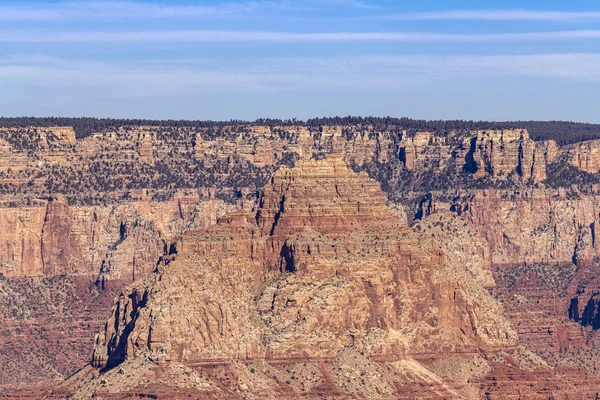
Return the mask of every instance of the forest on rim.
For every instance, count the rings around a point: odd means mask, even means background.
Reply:
[[[31,117],[0,118],[0,128],[15,128],[61,126],[72,126],[75,131],[77,138],[84,138],[94,133],[125,126],[133,127],[146,125],[170,127],[217,128],[229,125],[250,125],[255,124],[273,126],[307,125],[316,127],[324,125],[342,125],[365,124],[372,125],[378,130],[399,131],[405,129],[411,131],[418,130],[431,131],[441,135],[451,131],[461,131],[495,129],[528,129],[532,140],[554,140],[560,145],[570,144],[587,140],[600,139],[600,124],[594,124],[560,121],[527,121],[499,122],[455,120],[418,120],[407,118],[375,117],[349,117],[316,118],[305,121],[298,120],[260,119],[253,121],[232,120],[228,121],[160,120],[93,118],[86,117],[76,118],[50,117],[41,118]]]

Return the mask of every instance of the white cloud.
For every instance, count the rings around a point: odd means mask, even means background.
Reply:
[[[408,32],[325,32],[309,33],[287,32],[247,31],[186,30],[184,31],[132,31],[110,32],[106,31],[56,32],[0,31],[0,42],[29,43],[49,43],[124,42],[187,42],[206,43],[289,42],[503,42],[526,41],[549,41],[583,39],[600,39],[600,30],[549,31],[545,32],[463,34]]]
[[[39,56],[14,56],[0,60],[0,82],[21,87],[37,86],[42,87],[101,88],[125,96],[173,96],[195,93],[199,90],[228,93],[253,92],[270,92],[284,90],[302,90],[308,87],[319,88],[374,88],[387,89],[437,80],[446,81],[459,79],[470,80],[482,78],[489,79],[512,77],[558,78],[600,83],[600,54],[572,54],[497,55],[491,56],[471,55],[449,56],[403,56],[296,58],[273,58],[247,59],[225,65],[221,61],[201,59],[197,61],[186,59],[182,63],[146,64],[141,61],[114,63],[68,60]]]
[[[171,4],[167,1],[160,3],[141,1],[66,1],[51,3],[42,2],[7,5],[0,5],[0,20],[14,21],[71,20],[99,20],[144,18],[149,19],[196,19],[235,16],[243,16],[249,12],[269,10],[291,11],[306,10],[321,10],[326,8],[376,10],[382,8],[372,2],[359,0],[233,0],[215,5]],[[476,9],[474,10],[449,10],[399,13],[377,16],[372,18],[411,21],[474,20],[519,21],[583,21],[600,19],[600,11],[562,11],[519,9]]]
[[[131,19],[142,18],[147,19],[178,18],[191,19],[220,17],[238,15],[254,11],[268,9],[284,9],[288,7],[284,1],[263,1],[231,2],[213,6],[191,5],[174,5],[146,2],[124,1],[96,1],[45,3],[14,5],[0,5],[0,20],[15,21],[31,21],[48,20],[52,21],[71,20],[92,20]]]
[[[546,11],[515,9],[508,10],[496,9],[498,10],[454,10],[431,12],[405,13],[387,15],[375,17],[379,19],[403,20],[408,21],[465,20],[525,21],[549,21],[562,22],[575,21],[596,20],[600,19],[600,11]]]
[[[312,0],[311,3],[317,4],[321,6],[327,5],[331,6],[348,8],[365,9],[378,9],[381,7],[364,1],[356,0]]]
[[[395,115],[399,113],[420,118],[517,119],[562,119],[598,121],[593,106],[600,83],[600,54],[535,54],[522,56],[485,56],[473,55],[451,56],[405,56],[294,58],[249,58],[230,61],[203,59],[183,59],[179,64],[172,60],[164,64],[147,64],[142,61],[98,62],[59,59],[41,56],[25,56],[0,59],[0,104],[5,115],[84,115],[129,117],[215,119],[274,117],[311,117],[317,115]],[[578,88],[573,91],[564,88]]]
[[[197,19],[235,17],[246,17],[249,13],[269,10],[276,11],[316,10],[329,7],[367,9],[378,8],[361,0],[306,0],[302,1],[294,0],[247,0],[245,1],[230,1],[215,5],[207,5],[171,4],[167,1],[163,3],[128,1],[69,1],[54,3],[34,3],[15,5],[0,5],[0,20],[11,21],[38,21],[91,20],[144,19]]]
[[[476,55],[444,56],[415,56],[407,57],[389,56],[365,58],[363,62],[372,64],[390,71],[411,71],[416,74],[424,77],[445,79],[450,77],[479,78],[488,78],[512,76],[547,78],[564,78],[600,82],[600,54],[567,53],[563,54],[502,55],[492,55],[488,56]]]

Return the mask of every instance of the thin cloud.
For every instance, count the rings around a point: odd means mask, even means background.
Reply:
[[[212,90],[225,93],[278,91],[283,90],[303,90],[308,87],[319,88],[375,88],[385,89],[417,84],[429,81],[468,80],[483,78],[487,80],[510,77],[558,78],[600,83],[600,54],[569,53],[565,54],[431,56],[411,55],[403,56],[309,57],[247,59],[225,65],[219,60],[200,59],[196,64],[187,58],[181,65],[170,63],[162,65],[146,64],[141,61],[116,63],[70,60],[41,56],[22,56],[8,57],[0,61],[0,81],[25,87],[36,86],[44,87],[105,88],[123,93],[150,95],[154,96],[192,94],[199,90]]]
[[[565,53],[559,54],[503,55],[492,55],[488,56],[478,55],[443,56],[412,56],[408,57],[390,56],[371,57],[363,58],[362,62],[366,65],[373,65],[385,71],[411,71],[416,75],[430,78],[434,77],[445,79],[452,77],[477,78],[489,78],[511,76],[517,76],[537,78],[562,78],[582,80],[593,82],[600,82],[600,54],[586,53]]]
[[[303,1],[293,0],[249,0],[247,1],[232,1],[215,5],[194,5],[128,1],[67,1],[52,3],[37,3],[6,5],[0,5],[0,20],[9,21],[25,21],[100,20],[143,18],[144,19],[197,19],[242,16],[248,13],[268,10],[291,11],[305,10],[316,11],[326,8],[376,10],[382,8],[375,3],[359,0],[307,0]],[[566,11],[511,9],[491,9],[489,10],[452,10],[400,13],[369,17],[385,20],[424,21],[459,20],[516,21],[556,21],[560,22],[594,20],[600,19],[600,11]]]
[[[31,21],[96,20],[149,19],[205,19],[212,18],[245,17],[251,12],[274,11],[287,11],[310,10],[314,11],[327,8],[379,9],[380,8],[360,0],[325,0],[321,1],[273,0],[234,1],[213,5],[192,5],[128,1],[86,1],[82,2],[72,1],[53,3],[39,3],[16,5],[0,5],[0,20],[9,21]]]
[[[121,43],[128,42],[162,42],[201,43],[234,43],[263,42],[267,43],[280,42],[504,42],[527,41],[547,41],[589,39],[600,39],[600,30],[583,30],[513,33],[475,34],[428,33],[414,32],[325,32],[309,33],[287,32],[247,31],[186,30],[184,31],[134,31],[112,32],[101,31],[93,32],[40,32],[18,31],[0,31],[0,42],[27,43],[78,43],[101,42]]]
[[[173,5],[147,2],[121,1],[111,2],[107,1],[73,2],[44,3],[0,6],[0,20],[11,21],[39,21],[84,20],[141,19],[194,19],[211,18],[244,15],[245,13],[268,9],[288,9],[287,3],[279,1],[262,1],[230,2],[215,6],[179,5]]]
[[[367,9],[372,10],[378,9],[382,8],[373,4],[358,0],[322,0],[314,1],[314,0],[310,3],[315,3],[321,5],[321,6],[326,5],[345,8]]]
[[[549,11],[527,10],[521,9],[505,10],[498,9],[496,10],[455,10],[428,12],[408,13],[394,14],[374,17],[378,19],[391,20],[417,21],[466,20],[499,21],[536,21],[559,22],[594,20],[600,19],[600,11]]]

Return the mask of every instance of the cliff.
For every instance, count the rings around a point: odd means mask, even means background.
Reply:
[[[110,309],[115,292],[109,290],[99,291],[87,281],[63,276],[49,278],[27,278],[16,280],[0,279],[0,361],[0,394],[5,387],[20,386],[30,388],[36,384],[48,385],[64,379],[88,362],[91,349],[90,333],[102,328],[106,315],[106,311]]]
[[[486,387],[498,397],[506,396],[510,378],[515,382],[514,392],[532,386],[538,394],[563,382],[593,381],[589,374],[600,364],[597,352],[599,270],[598,209],[600,176],[594,163],[596,140],[560,146],[552,140],[534,141],[525,129],[459,130],[436,131],[364,124],[330,126],[223,124],[216,126],[119,126],[76,138],[71,128],[0,128],[0,272],[5,278],[4,291],[33,310],[24,316],[5,304],[2,336],[18,335],[21,345],[5,339],[0,349],[14,349],[2,356],[4,383],[35,382],[67,376],[83,366],[93,347],[93,334],[112,311],[111,322],[96,346],[95,365],[114,362],[154,370],[156,366],[137,357],[151,346],[194,376],[196,363],[220,364],[219,358],[233,359],[220,377],[197,375],[219,394],[226,376],[257,385],[243,364],[247,361],[265,360],[262,390],[302,393],[360,393],[345,377],[361,365],[366,374],[385,375],[379,363],[391,356],[404,358],[393,361],[394,376],[407,376],[403,393],[392,380],[365,380],[365,386],[408,397],[420,395],[418,387],[434,388],[449,397]],[[298,386],[287,371],[287,353],[306,361],[306,369],[296,371],[315,378]],[[451,378],[456,360],[456,370],[474,369],[467,386],[462,377]],[[531,375],[523,364],[548,365],[548,369]],[[111,294],[129,284],[111,312]],[[35,341],[35,360],[31,359],[26,342],[35,337],[43,338]],[[473,349],[485,354],[484,361],[464,356]],[[424,353],[427,347],[445,355],[443,360]],[[312,336],[322,324],[326,343]],[[531,350],[544,361],[514,348],[517,344]],[[178,314],[196,315],[196,320],[182,323]],[[43,356],[57,346],[64,357]],[[311,360],[326,353],[327,366]],[[54,293],[64,292],[73,300],[60,300]],[[175,373],[182,385],[197,385]],[[359,353],[342,350],[352,342]],[[65,317],[53,322],[56,309]],[[172,288],[177,286],[186,288],[185,296]],[[199,286],[189,283],[213,277]],[[451,328],[440,330],[439,320]],[[164,326],[178,326],[175,334]],[[141,313],[134,322],[131,310]],[[186,340],[199,344],[188,349]],[[33,305],[47,302],[48,309]],[[198,294],[199,303],[188,303]]]
[[[207,129],[196,132],[184,127],[166,132],[155,127],[125,128],[76,141],[73,132],[67,128],[38,128],[26,132],[4,129],[9,161],[0,155],[0,162],[12,166],[0,175],[0,183],[5,189],[0,200],[0,226],[13,227],[0,240],[0,272],[8,277],[51,276],[60,274],[97,275],[104,265],[117,272],[110,279],[132,279],[136,267],[144,275],[162,252],[162,244],[189,227],[209,225],[227,204],[244,201],[264,184],[272,171],[282,165],[292,165],[296,159],[308,159],[325,154],[335,154],[356,169],[365,171],[380,180],[391,198],[401,203],[434,189],[455,187],[468,189],[478,202],[486,196],[485,191],[471,190],[482,187],[501,187],[514,184],[513,176],[518,177],[525,192],[531,192],[530,185],[554,186],[548,179],[560,180],[564,174],[554,168],[565,156],[574,167],[594,172],[590,164],[572,161],[586,157],[593,143],[558,148],[554,142],[533,142],[524,130],[498,131],[451,132],[444,136],[429,132],[396,132],[377,131],[371,126],[325,126],[318,128],[298,126],[229,126],[216,133]],[[568,259],[566,250],[555,250],[550,258]],[[133,242],[140,251],[137,256],[130,250],[123,250]],[[55,155],[60,151],[70,153],[57,164]],[[34,144],[15,140],[19,132]],[[518,263],[526,257],[523,250],[513,258]],[[580,223],[590,226],[593,218],[587,216]],[[24,159],[20,167],[10,161],[15,158]],[[562,241],[561,246],[571,246],[572,240]],[[224,201],[217,206],[214,194]],[[199,221],[186,220],[193,214]],[[551,178],[546,172],[553,165]],[[497,260],[493,262],[506,263],[512,260]],[[499,240],[496,233],[492,246]],[[559,192],[564,197],[571,192]]]
[[[117,299],[104,330],[97,336],[92,363],[95,368],[120,369],[125,376],[134,373],[150,376],[159,364],[171,370],[188,367],[207,380],[205,387],[187,386],[198,397],[217,392],[219,397],[261,396],[265,393],[247,371],[262,375],[275,366],[318,370],[316,380],[327,378],[330,384],[313,386],[314,378],[299,376],[297,384],[267,394],[268,398],[343,393],[348,396],[370,396],[368,390],[389,396],[411,396],[415,390],[439,390],[443,396],[457,396],[480,388],[478,383],[459,385],[443,378],[417,361],[419,357],[435,355],[437,361],[452,359],[456,363],[469,362],[472,352],[496,353],[500,347],[511,353],[517,348],[517,336],[503,315],[502,308],[485,289],[493,283],[485,264],[473,263],[465,267],[443,251],[431,236],[410,228],[397,214],[385,206],[385,199],[376,182],[347,169],[341,159],[300,162],[294,169],[280,168],[263,190],[256,216],[238,213],[226,216],[212,228],[184,233],[172,255],[164,257],[154,273],[126,288]],[[84,369],[53,393],[63,395],[70,390],[75,398],[123,395],[132,391],[152,392],[151,386],[137,387],[145,378],[129,382],[129,388],[106,372],[90,380],[96,373]],[[364,385],[345,378],[343,370],[353,371],[351,364],[365,363],[374,370],[388,369],[385,377],[376,375],[363,378]],[[207,375],[217,365],[242,369],[229,387]],[[466,381],[477,381],[487,374],[464,372]],[[480,358],[481,370],[494,368],[485,358]],[[340,365],[342,375],[337,378],[333,365]]]
[[[568,150],[569,160],[570,164],[579,169],[594,174],[600,171],[599,157],[600,153],[600,141],[596,140],[589,141],[578,143],[569,147]]]
[[[178,192],[170,201],[160,202],[145,198],[108,206],[70,206],[62,197],[55,197],[48,200],[39,200],[35,206],[17,207],[0,207],[0,226],[4,233],[0,239],[0,273],[8,278],[35,277],[50,277],[64,275],[77,276],[93,280],[97,278],[128,282],[151,271],[157,260],[164,252],[165,245],[184,230],[196,227],[207,227],[216,222],[217,217],[229,208],[222,201],[201,197],[197,191]]]

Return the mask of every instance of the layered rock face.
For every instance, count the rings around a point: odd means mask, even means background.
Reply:
[[[39,201],[37,205],[26,207],[0,207],[0,225],[4,230],[0,243],[0,274],[10,278],[33,277],[50,277],[66,274],[95,280],[97,276],[115,281],[130,281],[151,271],[157,260],[164,252],[164,247],[174,236],[191,227],[206,227],[216,222],[217,217],[228,208],[223,202],[201,198],[196,192],[180,193],[168,202],[157,202],[148,198],[136,200],[113,206],[71,206],[59,197],[44,201]]]
[[[569,147],[569,162],[575,167],[587,172],[594,174],[600,172],[600,162],[598,161],[600,158],[600,141],[596,140],[589,141],[578,143]]]
[[[360,165],[373,160],[381,162],[387,162],[390,152],[394,151],[394,136],[389,132],[379,132],[373,136],[373,126],[326,126],[318,127],[296,126],[255,126],[237,127],[224,127],[221,136],[214,138],[203,132],[198,133],[195,140],[195,155],[197,159],[209,162],[234,156],[238,156],[247,160],[253,164],[261,167],[274,164],[278,159],[284,158],[285,154],[295,154],[302,159],[311,159],[313,154],[321,152],[343,154],[347,161],[356,163]]]
[[[462,145],[470,151],[465,155],[466,162],[465,167],[473,169],[476,177],[488,174],[494,177],[501,177],[506,176],[513,172],[517,172],[524,180],[532,179],[536,182],[540,182],[546,179],[546,166],[554,160],[558,151],[556,144],[552,141],[535,143],[530,139],[527,132],[523,130],[507,130],[505,131],[477,131],[475,137],[466,140]]]
[[[555,395],[587,397],[593,394],[593,380],[574,393],[543,361],[519,345],[518,339],[498,304],[486,289],[494,285],[484,244],[459,219],[449,214],[417,229],[410,228],[398,214],[387,207],[377,183],[346,168],[340,159],[300,162],[295,168],[278,170],[263,190],[257,212],[227,214],[214,227],[185,233],[151,275],[128,286],[116,300],[110,318],[96,340],[92,364],[45,396],[57,398],[124,398],[134,393],[150,396],[198,396],[202,398],[319,398],[324,396],[343,398],[503,398],[527,390],[537,396],[551,385]],[[564,375],[572,380],[586,375]],[[441,246],[433,237],[442,238]]]
[[[482,190],[474,192],[458,192],[451,203],[437,203],[434,208],[441,210],[453,209],[484,240],[497,283],[496,294],[506,308],[508,316],[523,342],[531,349],[552,363],[584,366],[592,371],[597,363],[593,322],[596,315],[594,299],[599,290],[597,256],[598,197],[594,194],[586,194],[575,191],[540,189],[517,190]]]
[[[41,162],[48,165],[69,165],[72,161],[70,155],[76,144],[76,138],[74,130],[69,127],[51,127],[45,128],[31,127],[24,130],[20,129],[0,128],[0,172],[6,173],[24,171],[29,169],[38,167]]]
[[[468,222],[479,230],[489,245],[492,264],[505,265],[527,263],[537,263],[554,264],[560,266],[575,263],[581,266],[591,264],[594,257],[600,256],[600,248],[597,239],[600,214],[600,199],[596,196],[570,193],[564,190],[531,189],[527,190],[483,190],[472,193],[458,193],[451,205],[437,204],[438,208],[453,208]]]
[[[59,276],[51,278],[25,278],[17,280],[0,279],[0,361],[0,398],[4,394],[3,389],[22,386],[30,388],[36,383],[43,385],[55,384],[76,371],[89,360],[90,348],[90,331],[97,331],[103,326],[107,311],[113,303],[112,299],[118,292],[97,290],[89,281],[65,276]]]
[[[421,335],[451,351],[488,348],[496,335],[480,327],[471,335],[466,319],[477,321],[502,314],[496,307],[499,300],[520,341],[552,366],[581,367],[591,371],[600,366],[597,347],[599,272],[598,222],[598,169],[595,165],[596,140],[558,147],[554,141],[533,141],[526,130],[453,131],[441,132],[366,125],[324,126],[263,126],[236,124],[216,127],[144,126],[111,128],[76,140],[73,128],[0,128],[0,274],[7,278],[5,291],[33,310],[23,315],[4,305],[0,342],[3,383],[42,381],[66,376],[82,366],[93,345],[93,332],[110,313],[112,292],[135,280],[136,295],[125,291],[111,332],[105,332],[107,345],[97,347],[96,365],[142,362],[128,358],[152,341],[154,348],[183,347],[184,360],[214,356],[166,339],[163,320],[171,321],[178,316],[155,311],[155,341],[149,340],[151,323],[139,334],[139,349],[128,339],[120,343],[132,320],[131,310],[141,310],[153,292],[145,279],[159,280],[154,270],[160,257],[181,274],[163,278],[184,287],[192,281],[215,275],[214,286],[241,305],[251,298],[244,315],[228,311],[229,327],[238,336],[212,344],[215,335],[201,339],[185,327],[178,328],[187,339],[220,349],[219,358],[246,353],[274,364],[288,352],[296,357],[318,353],[314,337],[299,351],[294,337],[310,337],[305,329],[289,322],[326,307],[310,328],[331,321],[323,354],[330,354],[332,365],[306,363],[318,381],[300,388],[285,370],[271,369],[262,384],[290,393],[287,380],[298,394],[320,387],[327,393],[344,393],[345,375],[364,363],[364,373],[386,376],[373,359],[337,351],[350,342],[349,323],[331,315],[334,311],[360,322],[354,342],[363,353],[388,354],[363,337],[368,329],[401,330],[410,308],[397,299],[428,298],[409,313],[428,322]],[[500,368],[496,361],[459,358],[460,366],[414,355],[430,342],[418,343],[408,327],[393,346],[381,339],[390,352],[415,358],[389,367],[412,383],[421,376],[429,389],[438,377],[447,391],[452,368],[479,370],[479,382],[488,381],[490,392],[500,396],[508,385],[491,382],[510,377],[524,387],[554,387],[560,380],[551,369],[539,382],[517,364]],[[388,212],[377,183],[349,172],[344,163],[378,180],[395,210]],[[222,326],[219,305],[202,311],[207,325]],[[443,316],[453,328],[445,336],[430,327]],[[237,272],[243,263],[257,268],[234,275],[249,288],[238,288],[227,273]],[[35,341],[35,361],[28,353],[27,341],[38,336],[45,339]],[[412,270],[423,290],[395,283],[413,280]],[[350,279],[350,270],[362,272],[368,284]],[[72,301],[63,301],[50,294],[64,290]],[[215,304],[209,289],[192,287],[190,295],[200,290]],[[328,286],[314,288],[311,279],[332,281]],[[473,305],[461,303],[472,296],[486,300]],[[465,309],[460,318],[443,307]],[[270,293],[275,293],[275,309],[268,309]],[[55,347],[62,349],[60,357],[47,357]],[[567,373],[563,381],[586,379]],[[160,292],[175,296],[178,292],[164,287]],[[330,155],[327,163],[308,161]],[[300,311],[286,304],[291,304],[308,304]],[[510,357],[524,361],[527,357],[512,352]],[[187,267],[202,263],[202,273]],[[193,310],[197,307],[181,303],[182,309]],[[469,334],[456,335],[457,325]],[[235,374],[251,374],[243,366]],[[66,316],[53,323],[54,313]],[[12,360],[28,360],[28,367]],[[267,345],[262,338],[277,337]],[[343,314],[354,307],[358,314]],[[15,345],[13,335],[24,338]],[[488,290],[497,301],[489,302]],[[48,302],[48,308],[33,305]]]
[[[422,171],[429,169],[442,170],[452,163],[472,172],[475,178],[486,176],[501,178],[515,172],[525,181],[543,182],[546,178],[546,167],[562,153],[554,141],[534,142],[526,130],[501,130],[462,132],[449,132],[444,136],[425,131],[392,133],[375,131],[372,126],[345,126],[329,127],[325,126],[316,131],[303,127],[251,127],[234,139],[217,138],[213,141],[206,141],[200,133],[196,140],[196,155],[197,159],[210,158],[223,158],[238,155],[259,166],[272,164],[287,152],[298,154],[300,158],[308,158],[317,150],[342,155],[346,161],[360,166],[369,162],[385,163],[398,158],[409,171]],[[580,149],[564,150],[574,157],[587,153],[585,146]],[[574,165],[584,170],[585,166]]]
[[[58,197],[29,207],[0,207],[0,224],[3,230],[0,240],[0,282],[4,296],[0,310],[0,357],[3,366],[0,370],[0,393],[3,387],[63,378],[73,373],[86,363],[93,346],[93,334],[103,323],[110,310],[115,289],[151,272],[159,258],[168,252],[172,240],[183,231],[192,227],[206,227],[216,223],[217,217],[232,207],[219,200],[202,198],[192,193],[179,193],[173,200],[163,202],[141,199],[120,205],[80,207],[69,205]]]
[[[490,176],[494,178],[505,178],[514,172],[525,181],[541,182],[546,179],[546,166],[555,160],[560,150],[554,141],[536,142],[531,140],[526,130],[493,130],[491,131],[475,131],[465,135],[453,132],[446,136],[440,136],[430,132],[417,132],[413,135],[405,134],[399,145],[399,156],[408,170],[446,169],[451,162],[455,162],[463,169],[472,173],[475,178]]]
[[[264,306],[273,305],[274,297],[283,298],[277,292],[283,280],[289,287],[286,292],[301,294],[313,278],[332,280],[331,284],[341,292],[340,304],[335,305],[338,299],[323,295],[323,301],[333,301],[336,312],[343,312],[349,301],[366,306],[379,300],[368,296],[384,296],[387,291],[392,297],[386,303],[381,315],[367,315],[373,311],[370,306],[360,311],[366,315],[362,324],[399,329],[403,317],[408,322],[412,313],[421,314],[430,308],[446,310],[441,315],[429,317],[437,329],[450,328],[452,319],[470,324],[463,316],[453,315],[457,306],[439,304],[451,298],[461,301],[469,295],[459,289],[461,282],[445,281],[455,277],[443,267],[447,262],[435,243],[427,238],[420,238],[395,214],[387,209],[377,183],[346,168],[341,160],[301,163],[292,170],[280,170],[264,190],[256,218],[244,214],[225,217],[221,223],[205,232],[188,233],[177,243],[175,261],[164,261],[164,273],[182,269],[181,273],[189,274],[200,268],[199,280],[211,279],[209,274],[219,274],[214,281],[219,287],[227,283],[235,286],[231,293],[244,293],[244,286],[251,289],[273,274],[276,278],[266,290],[265,298],[256,300]],[[112,330],[124,316],[135,315],[139,303],[148,303],[148,289],[134,288],[131,296],[124,296],[114,310],[115,322],[108,322],[108,331],[100,337],[94,364],[101,366],[106,363],[102,344],[121,343],[121,339],[115,340]],[[515,341],[514,335],[507,326],[504,331],[496,332],[498,325],[481,328],[481,334],[470,337],[484,337],[491,342]],[[403,304],[399,294],[412,290],[423,292],[417,299],[432,297],[437,306]],[[430,273],[441,281],[424,288],[410,288],[410,280],[425,281]],[[470,326],[464,333],[445,335],[450,348],[461,343],[452,336],[469,336],[480,327]],[[287,311],[288,305],[297,301],[284,298],[281,310],[265,309],[264,313]],[[136,344],[131,350],[148,348],[152,335],[148,333],[145,344]],[[360,319],[345,318],[337,322],[343,326],[348,323],[360,324]],[[318,293],[318,285],[305,294],[304,302]],[[352,299],[354,290],[365,291],[363,299]],[[221,265],[227,262],[238,265],[237,272]],[[125,332],[131,332],[130,321],[124,319]],[[293,286],[285,272],[295,272]],[[194,268],[188,259],[201,264]],[[191,301],[185,296],[178,296],[181,301]],[[450,318],[438,326],[438,319]],[[314,354],[323,354],[322,350],[313,349]],[[327,319],[315,318],[313,324]],[[152,275],[149,280],[156,283],[156,276]],[[217,293],[224,293],[227,288],[223,287]],[[287,349],[278,358],[290,353]],[[428,291],[434,292],[432,296],[424,295]],[[303,308],[299,303],[293,311]],[[401,291],[399,285],[409,285]],[[301,352],[300,357],[312,357]],[[397,349],[398,354],[409,351]],[[418,341],[420,334],[411,338]],[[315,326],[303,333],[309,334]],[[172,265],[185,265],[178,269]],[[358,275],[361,283],[354,281]],[[494,302],[488,294],[487,301]],[[159,280],[164,283],[167,275]]]
[[[371,125],[310,127],[300,126],[226,126],[216,133],[209,129],[172,128],[169,132],[157,127],[122,128],[76,141],[71,128],[33,128],[23,131],[4,129],[0,135],[6,142],[7,154],[0,159],[7,167],[0,177],[0,183],[5,190],[0,198],[0,226],[11,227],[0,240],[0,273],[8,277],[51,276],[60,274],[97,275],[102,267],[126,271],[121,278],[120,271],[109,278],[126,280],[146,272],[160,254],[161,240],[167,240],[190,225],[205,226],[219,214],[214,210],[225,206],[208,202],[215,193],[231,203],[238,202],[260,187],[275,167],[297,159],[309,159],[323,153],[340,155],[347,164],[378,174],[371,166],[378,165],[396,168],[399,163],[416,176],[431,172],[451,176],[462,170],[475,181],[485,177],[500,179],[514,174],[524,181],[543,182],[547,177],[546,168],[560,156],[567,157],[575,167],[594,172],[588,164],[571,161],[587,157],[591,142],[559,149],[554,142],[533,142],[525,130],[498,131],[450,132],[443,136],[431,132],[377,131]],[[112,247],[126,248],[135,236],[139,252],[124,250],[110,260],[107,255]],[[391,193],[397,193],[392,184],[398,177],[377,176]],[[416,186],[405,197],[422,195],[425,188]],[[190,223],[188,213],[203,220]],[[9,161],[16,157],[24,160],[20,164]],[[398,179],[398,189],[408,186]]]

